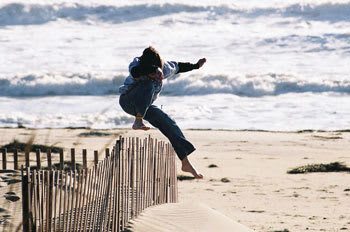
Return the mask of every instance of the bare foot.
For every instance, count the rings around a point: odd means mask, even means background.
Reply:
[[[202,179],[203,177],[203,175],[197,172],[195,168],[194,168],[190,162],[187,157],[186,158],[182,160],[182,167],[181,169],[182,171],[191,173],[196,179]]]
[[[144,124],[142,120],[135,120],[133,125],[132,128],[132,129],[137,130],[145,130],[145,131],[150,129],[150,127],[148,127],[145,125]]]

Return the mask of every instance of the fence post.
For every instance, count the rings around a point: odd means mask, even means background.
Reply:
[[[119,198],[120,188],[119,181],[120,165],[119,167],[120,159],[120,151],[121,149],[120,144],[120,140],[117,140],[116,143],[114,150],[114,157],[113,157],[115,164],[115,173],[114,178],[115,176],[114,183],[114,199],[113,210],[112,227],[112,231],[119,231],[119,226],[118,228],[119,222],[119,206],[120,208]]]
[[[86,169],[87,167],[87,150],[85,149],[83,149],[83,154],[82,152],[83,160],[83,168]]]
[[[18,170],[18,151],[16,148],[14,151],[14,170]]]
[[[94,165],[97,166],[98,162],[98,152],[96,149],[94,152]]]
[[[105,157],[108,158],[110,154],[110,152],[109,148],[106,148],[105,151]]]
[[[7,150],[5,147],[2,151],[2,167],[4,170],[7,169],[7,161],[6,160]]]
[[[75,170],[76,169],[75,154],[75,149],[73,148],[71,148],[71,161],[72,169]]]
[[[60,150],[60,164],[59,169],[62,170],[63,170],[64,166],[64,157],[63,150]]]
[[[21,167],[22,185],[22,209],[23,231],[25,232],[29,232],[31,227],[30,222],[29,202],[29,198],[28,181],[28,171],[26,176],[24,173],[23,166]]]
[[[30,152],[29,151],[25,151],[25,166],[26,168],[30,167],[30,155],[29,157]]]
[[[40,153],[40,149],[37,149],[36,152],[36,156],[37,168],[38,170],[41,169],[41,164]]]
[[[51,151],[52,150],[48,149],[47,154],[47,164],[49,169],[53,168],[52,167],[52,158]]]

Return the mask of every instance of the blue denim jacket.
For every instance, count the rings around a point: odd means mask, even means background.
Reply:
[[[137,56],[129,65],[129,75],[125,80],[123,85],[119,87],[119,93],[122,94],[126,94],[133,86],[137,84],[138,81],[144,80],[149,78],[146,76],[140,77],[139,80],[135,80],[132,76],[131,73],[131,69],[136,66],[140,64],[140,60]],[[178,70],[179,70],[178,65],[178,63],[174,61],[165,61],[163,67],[163,71],[164,79],[171,77],[177,74]],[[162,83],[157,81],[152,81],[154,82],[155,90],[154,99],[152,100],[155,100],[158,95],[161,91],[162,87]]]

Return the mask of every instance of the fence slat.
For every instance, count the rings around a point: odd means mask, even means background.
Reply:
[[[147,145],[148,143],[146,138],[144,141],[144,146],[141,153],[141,158],[140,162],[141,170],[141,176],[140,178],[142,181],[140,188],[141,188],[140,192],[142,192],[141,197],[141,206],[139,210],[138,214],[138,216],[145,207],[146,193],[145,187],[146,185],[146,177],[145,172],[146,174],[146,168],[145,164],[146,160],[146,155]]]
[[[106,223],[109,219],[108,209],[111,198],[110,196],[111,178],[112,177],[111,172],[112,172],[111,161],[110,156],[108,156],[106,160],[105,158],[106,164],[105,181],[103,195],[103,199],[100,212],[101,212],[99,227],[98,228],[103,231],[108,231],[106,227],[107,226]]]
[[[104,199],[104,195],[106,179],[105,173],[106,174],[108,162],[106,162],[106,158],[101,164],[102,164],[101,170],[100,181],[99,179],[100,186],[98,191],[99,195],[99,200],[97,205],[97,209],[96,216],[97,214],[96,221],[96,225],[95,223],[96,229],[98,228],[102,230],[101,226],[100,228],[102,212],[102,207]]]
[[[40,197],[40,201],[41,207],[39,208],[40,214],[40,230],[44,232],[44,201],[45,197],[44,196],[45,192],[44,185],[44,173],[42,170],[38,172],[39,179],[38,181],[40,192],[39,191]],[[40,154],[40,152],[38,153]],[[40,155],[38,156],[40,157]]]
[[[73,231],[78,231],[79,227],[78,229],[79,221],[81,225],[81,214],[82,202],[83,194],[82,196],[83,191],[82,191],[84,179],[84,173],[85,169],[83,169],[78,172],[77,180],[78,180],[77,190],[76,195],[77,193],[77,198],[75,208],[75,214],[74,218],[75,218],[73,226]]]
[[[121,168],[120,179],[121,177],[120,184],[120,210],[119,208],[120,216],[120,222],[119,220],[120,226],[120,230],[123,230],[124,228],[124,222],[125,204],[125,178],[126,174],[125,165],[125,157],[126,149],[128,148],[124,148],[122,153],[121,154],[121,165],[120,163]],[[127,139],[125,142],[127,143]]]
[[[93,232],[94,228],[94,225],[96,216],[95,211],[96,213],[96,205],[98,201],[97,196],[99,183],[98,178],[99,178],[101,165],[97,165],[95,171],[95,172],[93,176],[93,195],[92,199],[93,203],[90,205],[92,205],[91,212],[91,218],[89,224],[90,222],[90,227],[92,230]]]
[[[94,174],[95,168],[94,166],[93,169],[90,169],[87,176],[88,178],[88,182],[87,180],[88,186],[87,190],[86,203],[85,217],[84,219],[82,228],[83,230],[81,231],[87,231],[88,228],[91,228],[89,227],[88,226],[88,216],[90,213],[92,194],[92,185],[93,181],[92,174],[93,172]]]
[[[69,224],[65,222],[68,220],[65,218],[68,217],[68,214],[64,212],[66,212],[68,208],[67,205],[67,198],[68,192],[67,194],[68,188],[68,172],[61,172],[65,174],[64,177],[64,186],[63,199],[62,212],[63,224],[62,222],[63,232],[66,231],[66,224]]]
[[[61,168],[58,173],[59,185],[59,205],[58,203],[59,207],[58,214],[58,219],[57,219],[59,224],[58,227],[58,231],[62,230],[61,229],[61,225],[60,222],[64,220],[61,215],[62,211],[63,211],[62,208],[63,207],[62,204],[63,200],[62,197],[63,193],[62,193],[64,185],[63,184],[63,171]]]
[[[51,184],[50,177],[50,171],[45,171],[46,176],[45,174],[46,181],[45,185],[46,193],[46,199],[45,197],[46,203],[46,214],[45,212],[46,218],[46,222],[45,231],[51,231],[51,225],[50,227],[51,221],[51,210],[50,212],[51,204],[51,198],[52,196],[50,194],[51,190],[50,185]]]
[[[70,179],[73,184],[73,185],[70,191],[71,201],[70,207],[69,210],[70,219],[68,224],[69,228],[69,231],[73,231],[72,226],[73,228],[73,223],[75,219],[73,216],[74,214],[74,207],[76,199],[76,170],[74,169],[72,170],[71,171],[71,177]],[[72,154],[76,153],[74,152],[70,153]],[[74,163],[75,165],[75,160]],[[72,149],[71,151],[73,151]]]
[[[120,153],[121,145],[121,139],[120,139],[116,142],[114,152],[115,152],[114,156],[115,167],[113,177],[114,175],[114,199],[113,210],[112,227],[112,231],[119,231],[119,226],[118,228],[119,222],[118,224],[119,216],[118,218],[119,212],[119,187],[119,173],[120,169],[119,164]]]
[[[115,166],[114,153],[114,149],[112,149],[112,151],[110,155],[110,170],[108,186],[107,194],[108,200],[106,206],[106,214],[109,216],[105,219],[104,226],[105,230],[109,231],[111,227],[110,221],[111,222],[113,218],[112,213],[112,207],[114,203],[114,183],[113,181],[115,177],[114,178]]]
[[[78,222],[78,217],[77,219],[78,214],[80,197],[80,189],[81,179],[82,173],[81,175],[81,170],[75,170],[74,175],[76,184],[76,188],[74,188],[75,194],[75,200],[72,202],[75,203],[74,208],[74,215],[73,217],[74,219],[72,223],[72,228],[71,226],[72,231],[76,231],[76,226]]]
[[[58,187],[57,180],[59,179],[57,175],[59,173],[56,171],[51,172],[53,173],[53,178],[52,176],[53,183],[52,181],[53,185],[52,200],[53,200],[52,205],[53,205],[52,226],[52,231],[55,232],[56,230],[56,220],[57,202],[57,191]]]
[[[39,206],[38,201],[39,197],[38,195],[39,189],[39,185],[37,183],[37,172],[38,171],[34,170],[32,176],[33,191],[34,191],[33,195],[34,199],[33,198],[34,218],[35,216],[34,224],[35,232],[37,229],[37,225],[39,224],[37,219],[39,218]]]
[[[152,161],[153,143],[153,139],[150,139],[150,142],[148,158],[148,162],[147,166],[149,167],[148,170],[148,186],[149,184],[148,191],[148,199],[147,206],[150,206],[151,204],[152,199],[153,195],[152,190],[153,190],[152,181],[153,181],[152,174],[153,169],[152,165]]]
[[[137,198],[137,195],[135,195],[135,191],[137,191],[137,187],[138,169],[137,159],[136,154],[138,154],[138,148],[139,150],[138,144],[139,142],[137,137],[136,141],[136,145],[135,143],[135,139],[133,137],[132,142],[132,150],[130,160],[131,167],[130,172],[130,180],[131,202],[130,207],[131,209],[130,216],[132,220],[136,215],[135,215],[138,204],[138,200],[134,201],[134,198]]]

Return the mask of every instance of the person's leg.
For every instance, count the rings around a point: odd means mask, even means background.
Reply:
[[[126,94],[120,96],[119,102],[124,111],[136,117],[132,128],[136,129],[146,130],[151,129],[143,124],[143,119],[144,115],[152,101],[154,93],[154,86],[151,80],[141,81],[131,90]]]
[[[127,94],[121,94],[119,97],[119,104],[124,111],[129,114],[133,116],[136,116],[136,113],[135,108],[132,103]]]
[[[177,125],[175,121],[170,118],[169,116],[156,106],[151,105],[146,112],[144,119],[146,120],[155,127],[159,129],[169,140],[182,163],[182,171],[189,172],[193,174],[195,178],[203,178],[203,176],[197,172],[188,159],[187,156],[195,150],[194,146],[186,139],[181,130]]]
[[[155,88],[153,82],[150,80],[143,80],[145,81],[140,81],[137,86],[134,87],[128,94],[128,96],[135,108],[136,114],[135,116],[139,116],[144,117],[146,112],[148,108],[152,103],[152,100],[155,93]]]

